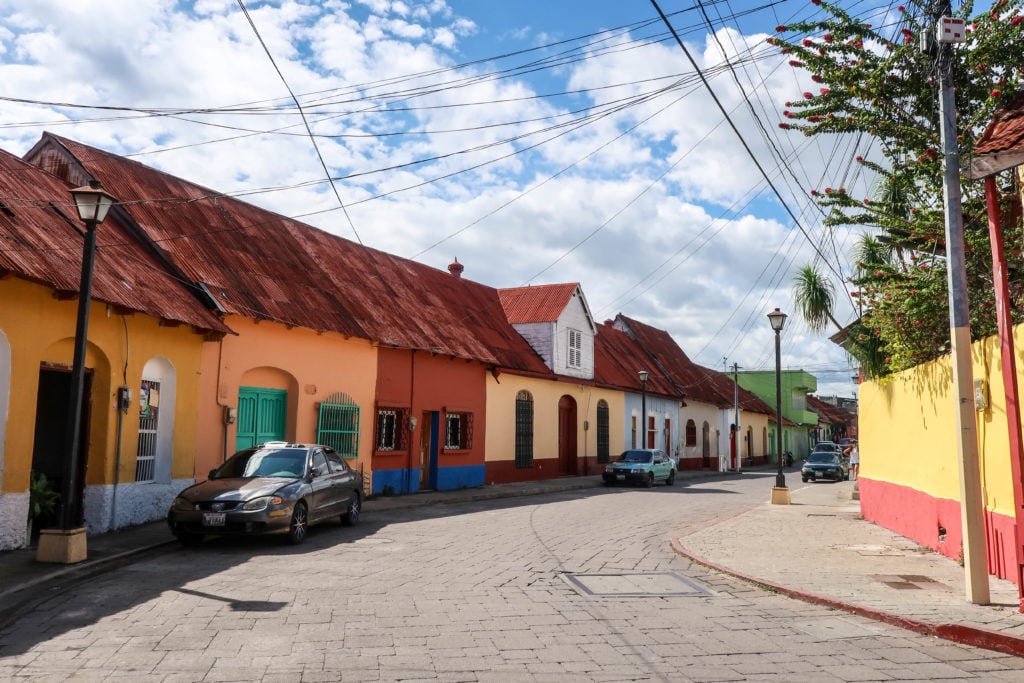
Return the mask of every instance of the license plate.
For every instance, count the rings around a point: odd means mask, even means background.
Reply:
[[[625,478],[625,474],[618,474],[616,475],[617,479],[624,480]]]
[[[203,526],[224,526],[226,522],[226,513],[204,513],[203,518]]]

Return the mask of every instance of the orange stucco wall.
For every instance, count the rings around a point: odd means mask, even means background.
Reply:
[[[376,383],[377,350],[369,341],[347,338],[334,333],[319,334],[313,331],[271,322],[258,322],[230,315],[225,322],[239,334],[204,345],[202,357],[201,398],[198,404],[199,444],[194,472],[201,478],[235,450],[235,425],[224,425],[224,407],[238,408],[239,386],[249,386],[288,390],[287,440],[312,441],[316,439],[318,405],[335,392],[347,393],[360,408],[359,459],[351,464],[358,469],[371,467],[369,455],[372,443],[374,387]],[[181,470],[174,475],[185,477],[195,476],[193,471]]]

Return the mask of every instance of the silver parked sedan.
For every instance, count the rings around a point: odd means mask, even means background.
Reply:
[[[330,447],[317,444],[269,442],[234,454],[219,467],[211,471],[208,480],[185,489],[175,498],[168,512],[167,521],[172,533],[184,544],[196,544],[207,534],[223,535],[286,534],[290,543],[299,544],[305,539],[309,525],[336,517],[345,525],[354,525],[361,513],[362,475],[353,469]]]

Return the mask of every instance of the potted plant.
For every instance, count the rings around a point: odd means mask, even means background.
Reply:
[[[60,493],[44,473],[33,470],[30,475],[29,502],[28,519],[29,527],[29,535],[31,539],[36,518],[52,519],[60,500]]]

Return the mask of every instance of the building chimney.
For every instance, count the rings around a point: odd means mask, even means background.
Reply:
[[[454,277],[460,278],[465,267],[457,261],[457,256],[452,263],[448,265],[448,270]]]

